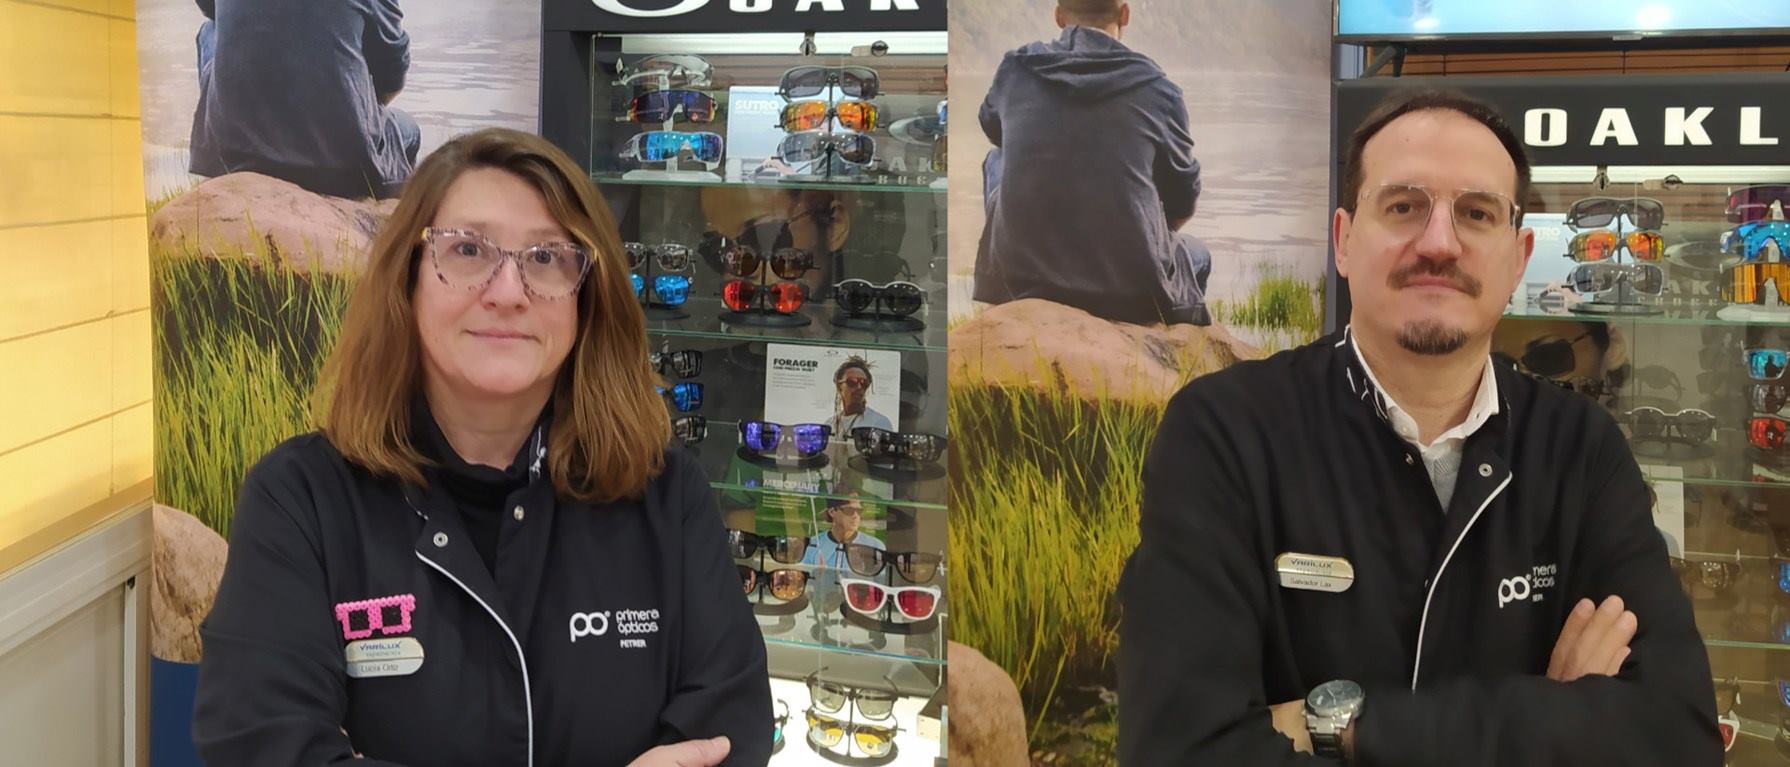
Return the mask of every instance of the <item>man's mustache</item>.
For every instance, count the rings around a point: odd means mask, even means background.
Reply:
[[[1436,277],[1448,280],[1454,288],[1472,297],[1477,297],[1481,294],[1483,287],[1480,281],[1463,271],[1452,261],[1436,261],[1428,259],[1420,259],[1410,266],[1392,273],[1388,278],[1388,285],[1395,289],[1402,289],[1419,277]]]

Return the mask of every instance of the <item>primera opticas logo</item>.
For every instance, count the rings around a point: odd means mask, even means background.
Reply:
[[[591,0],[598,9],[617,15],[639,18],[657,18],[683,15],[697,11],[709,5],[712,0],[681,0],[670,7],[657,9],[641,9],[633,6],[638,0]],[[784,0],[794,3],[796,13],[814,10],[826,12],[844,12],[847,0]],[[736,13],[760,13],[773,11],[779,3],[775,0],[728,0],[729,10]],[[869,11],[918,11],[918,0],[868,0]]]

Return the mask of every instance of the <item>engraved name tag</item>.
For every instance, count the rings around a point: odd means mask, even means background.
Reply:
[[[408,675],[416,672],[424,662],[424,651],[419,641],[413,637],[361,640],[348,643],[345,649],[345,656],[348,675],[355,678],[367,678]]]
[[[1353,566],[1345,558],[1290,552],[1285,552],[1276,557],[1275,563],[1280,582],[1283,587],[1336,593],[1348,590],[1354,581]]]

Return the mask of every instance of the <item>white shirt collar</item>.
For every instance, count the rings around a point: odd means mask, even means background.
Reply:
[[[1459,424],[1441,433],[1428,445],[1421,444],[1418,427],[1414,419],[1382,387],[1356,344],[1350,339],[1350,345],[1368,379],[1386,406],[1386,416],[1400,437],[1421,451],[1425,451],[1453,440],[1463,440],[1475,432],[1500,410],[1497,384],[1491,359],[1487,357],[1483,366],[1481,379],[1472,405],[1465,419]]]

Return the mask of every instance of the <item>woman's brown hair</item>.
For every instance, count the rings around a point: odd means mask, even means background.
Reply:
[[[314,404],[319,424],[332,445],[348,459],[374,473],[421,484],[427,459],[416,449],[411,432],[412,405],[421,384],[421,346],[411,296],[421,265],[421,230],[429,226],[449,187],[468,169],[497,168],[517,175],[541,191],[554,218],[591,252],[592,264],[577,294],[578,332],[555,386],[547,458],[549,474],[560,497],[596,502],[641,497],[648,482],[662,471],[671,433],[668,411],[654,388],[658,382],[649,364],[644,315],[633,294],[618,232],[605,201],[577,164],[551,143],[534,135],[508,129],[487,129],[457,137],[430,154],[409,180],[397,206],[374,240],[366,269],[353,294],[336,345],[323,370]]]

